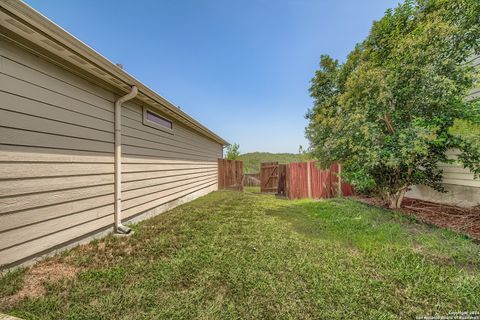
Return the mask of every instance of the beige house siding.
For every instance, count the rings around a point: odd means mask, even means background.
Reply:
[[[444,174],[443,182],[446,189],[447,193],[440,193],[427,186],[414,186],[407,194],[408,197],[441,203],[451,204],[466,207],[470,207],[480,205],[480,179],[474,179],[474,175],[470,171],[459,164],[444,164],[439,166],[443,170]],[[450,158],[455,159],[458,152],[453,150],[448,153]]]
[[[217,159],[222,157],[218,143],[209,140],[193,134],[188,130],[177,123],[174,123],[174,135],[142,124],[143,116],[142,108],[136,105],[127,102],[123,110],[122,143],[123,152],[122,197],[123,216],[127,218],[156,206],[177,198],[179,193],[183,195],[217,184]]]
[[[479,99],[480,97],[480,87],[472,90],[470,94],[467,98],[468,100]],[[469,63],[473,66],[479,69],[480,69],[480,55],[472,59]]]
[[[113,224],[114,176],[114,120],[113,103],[118,96],[94,84],[32,54],[8,41],[0,39],[0,269],[26,260],[55,248],[62,247],[96,233],[110,229]],[[188,128],[173,119],[173,134],[143,125],[142,107],[134,101],[124,104],[122,118],[123,168],[122,183],[123,218],[130,219],[146,212],[160,212],[186,200],[191,199],[216,189],[217,179],[217,158],[222,157],[222,145]]]
[[[407,194],[408,197],[443,203],[453,204],[467,207],[480,205],[480,179],[474,179],[474,175],[470,171],[459,164],[444,164],[439,167],[444,170],[444,178],[443,180],[447,193],[440,193],[426,186],[414,186]],[[473,88],[467,98],[467,100],[478,99],[480,98],[480,88]],[[470,60],[470,63],[474,66],[480,68],[480,55]],[[455,159],[458,153],[454,150],[449,151],[449,157]]]

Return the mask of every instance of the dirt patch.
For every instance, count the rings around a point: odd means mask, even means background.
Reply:
[[[412,216],[425,223],[447,228],[466,234],[472,237],[476,242],[480,242],[480,207],[466,208],[450,205],[435,203],[409,198],[405,198],[401,208],[396,210],[397,211]],[[387,209],[382,200],[378,198],[357,196],[356,199],[362,202]]]
[[[45,295],[46,291],[44,285],[47,282],[56,282],[62,279],[74,279],[79,270],[78,268],[67,264],[48,261],[50,262],[41,262],[31,267],[26,273],[24,277],[24,285],[19,291],[12,295],[7,297],[0,301],[0,305],[12,305],[26,298],[37,298]]]

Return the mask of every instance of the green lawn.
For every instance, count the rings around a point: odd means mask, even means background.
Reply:
[[[256,193],[260,193],[260,187],[258,186],[245,186],[244,189],[245,192]]]
[[[109,237],[66,252],[43,263],[78,271],[71,277],[44,281],[45,292],[33,298],[26,298],[15,303],[7,298],[20,289],[33,270],[22,269],[0,277],[0,305],[3,312],[29,319],[288,319],[405,319],[425,315],[446,315],[452,311],[472,311],[480,309],[480,247],[461,235],[442,229],[429,227],[394,213],[370,207],[352,200],[338,199],[317,202],[305,200],[289,201],[262,194],[222,191],[214,193],[134,226],[135,234],[127,238]]]

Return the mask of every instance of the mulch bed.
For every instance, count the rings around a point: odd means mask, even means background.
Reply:
[[[405,198],[402,205],[402,208],[395,210],[402,213],[416,217],[419,220],[425,223],[447,228],[469,235],[478,243],[480,243],[480,206],[469,208],[465,208],[451,205],[436,203],[409,198]],[[361,196],[357,196],[356,199],[362,202],[372,205],[384,208],[387,208],[381,199],[372,197]]]

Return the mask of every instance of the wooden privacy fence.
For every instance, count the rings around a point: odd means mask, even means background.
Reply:
[[[260,172],[260,184],[261,192],[268,193],[277,193],[278,185],[278,166],[279,166],[278,162],[265,162],[261,163]]]
[[[243,191],[243,161],[234,160],[218,159],[218,189],[227,189]]]
[[[259,184],[262,192],[271,193],[275,193],[279,196],[286,197],[290,199],[309,198],[317,199],[334,197],[338,195],[348,196],[354,193],[352,186],[347,183],[339,181],[339,175],[341,168],[338,164],[333,164],[328,170],[322,170],[315,165],[315,161],[291,163],[289,164],[278,164],[278,162],[266,162],[261,164],[261,169],[260,174],[243,174],[243,162],[235,160],[218,159],[218,189],[229,189],[243,191],[243,185],[255,186]]]
[[[280,196],[285,196],[290,199],[309,198],[317,199],[334,197],[338,195],[348,196],[353,194],[353,189],[351,185],[339,181],[340,166],[334,163],[328,170],[322,170],[316,166],[314,161],[309,162],[304,162],[292,163],[285,165],[280,165],[286,167],[278,170],[283,171],[284,169],[285,173],[280,173],[280,177],[284,174],[285,178],[279,178],[278,192],[276,193]]]

